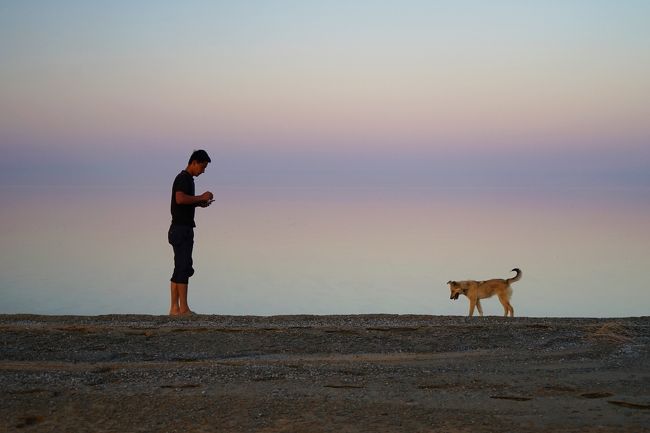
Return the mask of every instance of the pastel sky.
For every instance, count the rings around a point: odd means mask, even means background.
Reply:
[[[287,1],[56,1],[0,1],[0,134],[3,184],[88,182],[112,184],[127,175],[153,185],[159,181],[156,172],[178,167],[193,148],[207,148],[219,163],[219,182],[239,185],[276,183],[286,185],[343,183],[431,185],[538,183],[577,185],[650,185],[650,145],[650,3],[642,0],[492,1]],[[27,172],[15,162],[29,161]]]
[[[166,313],[173,254],[167,242],[171,182],[194,149],[205,148],[214,161],[196,182],[199,193],[210,188],[218,200],[209,208],[198,211],[192,303],[202,313],[247,314],[391,312],[395,313],[466,314],[467,302],[450,302],[446,280],[506,277],[514,266],[526,275],[515,289],[517,315],[614,317],[646,314],[650,303],[650,232],[650,1],[642,0],[252,0],[248,1],[0,0],[0,275],[1,313],[96,314],[135,312]],[[488,314],[500,314],[498,302],[485,302]]]

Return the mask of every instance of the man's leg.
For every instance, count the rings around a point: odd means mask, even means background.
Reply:
[[[192,255],[193,245],[193,228],[171,227],[169,238],[174,250],[174,272],[171,281],[171,300],[170,315],[187,315],[192,313],[187,303],[188,282],[189,278],[194,274]]]
[[[190,314],[192,313],[189,307],[187,302],[188,284],[177,284],[177,288],[179,305],[179,314],[182,315]]]
[[[179,297],[179,295],[178,284],[174,282],[171,282],[171,305],[169,315],[176,315],[180,314]]]

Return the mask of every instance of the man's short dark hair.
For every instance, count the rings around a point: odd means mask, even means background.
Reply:
[[[192,161],[196,161],[200,163],[206,162],[210,163],[211,161],[210,157],[209,156],[205,150],[195,150],[192,154],[189,160],[188,164],[192,164]]]

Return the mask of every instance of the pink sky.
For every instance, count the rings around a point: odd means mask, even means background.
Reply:
[[[4,5],[0,17],[0,52],[5,60],[0,71],[0,145],[4,151],[2,180],[10,183],[14,175],[57,183],[80,162],[88,166],[89,183],[95,175],[118,179],[125,173],[142,174],[130,159],[147,158],[149,170],[165,170],[195,148],[206,148],[229,163],[219,169],[242,177],[273,176],[293,172],[293,184],[301,185],[300,166],[307,172],[330,169],[317,164],[322,155],[326,164],[352,166],[355,161],[360,171],[393,164],[395,178],[412,170],[411,161],[429,161],[432,171],[453,166],[476,168],[482,161],[500,171],[523,164],[538,172],[553,171],[558,163],[590,172],[603,171],[602,184],[620,176],[619,183],[629,183],[629,175],[647,185],[642,173],[650,164],[650,66],[648,4],[626,0],[613,5],[575,0],[559,5],[469,1],[461,5],[454,2],[280,2],[252,5],[189,2],[152,7],[117,1],[107,5],[62,1],[50,7],[36,7],[19,3]],[[33,163],[33,173],[18,173],[10,161],[28,159]]]

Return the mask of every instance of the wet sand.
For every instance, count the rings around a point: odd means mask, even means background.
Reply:
[[[0,384],[3,402],[0,406],[0,432],[461,432],[523,431],[528,432],[650,432],[650,317],[616,319],[482,318],[388,315],[251,317],[245,316],[200,316],[188,317],[117,315],[92,317],[0,315]]]

